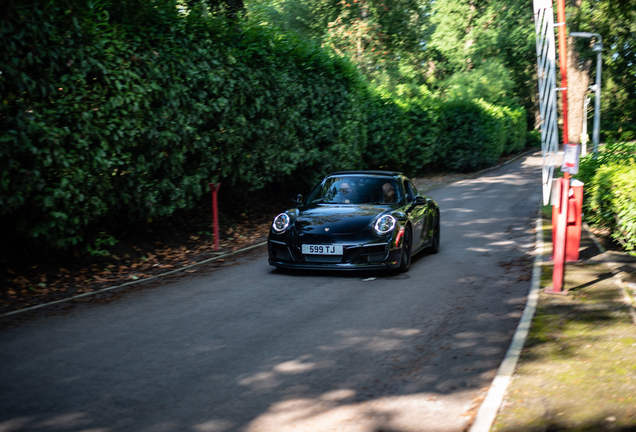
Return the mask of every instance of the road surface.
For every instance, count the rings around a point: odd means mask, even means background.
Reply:
[[[135,292],[108,304],[79,307],[68,315],[46,316],[0,332],[0,431],[69,431],[102,432],[138,431],[251,432],[321,431],[463,431],[472,418],[505,353],[523,309],[530,284],[535,219],[540,198],[541,158],[535,154],[485,173],[478,178],[458,182],[428,193],[441,205],[442,247],[438,255],[419,254],[414,259],[410,273],[403,274],[284,273],[269,266],[264,249],[218,271],[193,273],[160,286]]]

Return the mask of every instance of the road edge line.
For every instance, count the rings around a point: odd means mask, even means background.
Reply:
[[[24,312],[33,310],[44,307],[62,303],[98,294],[112,290],[148,281],[168,275],[176,273],[187,269],[230,256],[266,245],[268,242],[264,242],[224,254],[199,262],[173,270],[146,278],[124,283],[116,286],[113,286],[67,298],[25,308],[12,311],[6,313],[0,314],[0,318],[6,317]]]
[[[530,326],[537,307],[540,289],[541,271],[541,263],[544,251],[543,232],[543,221],[540,213],[536,223],[536,243],[531,286],[526,305],[521,319],[518,325],[510,345],[484,400],[479,409],[469,432],[488,432],[492,427],[502,403],[507,389],[511,381],[523,347],[529,333]]]

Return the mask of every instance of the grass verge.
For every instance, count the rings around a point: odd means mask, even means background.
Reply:
[[[492,430],[509,432],[532,431],[636,431],[636,329],[622,295],[605,263],[593,261],[588,255],[583,262],[566,266],[565,288],[569,294],[565,296],[541,293],[536,313],[516,371]],[[551,233],[550,218],[544,214],[544,236],[547,251],[551,250]],[[552,267],[546,264],[542,270],[541,287],[551,286]],[[592,240],[583,232],[582,247]]]

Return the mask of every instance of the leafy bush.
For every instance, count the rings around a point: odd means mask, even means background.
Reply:
[[[528,147],[540,147],[541,145],[541,134],[540,130],[535,129],[527,132],[526,145]]]
[[[616,124],[604,124],[604,129],[600,131],[600,138],[602,142],[609,141],[620,142],[636,140],[636,126],[632,125]]]
[[[593,154],[586,155],[581,160],[578,178],[585,183],[583,208],[584,212],[584,218],[587,222],[596,226],[609,228],[613,238],[624,246],[627,251],[636,251],[636,143],[615,143],[603,146],[599,149],[598,158],[594,159]]]
[[[407,101],[397,104],[391,99],[374,95],[369,98],[365,127],[368,135],[368,140],[364,155],[364,166],[368,169],[379,169],[400,171],[410,175],[414,175],[425,167],[431,164],[436,147],[437,128],[436,123],[436,110],[432,107]]]
[[[614,164],[603,166],[598,170],[593,180],[589,206],[594,212],[591,218],[597,225],[608,227],[611,231],[612,238],[621,243],[629,251],[636,251],[636,166],[632,160],[631,165],[627,166]]]
[[[206,191],[206,183],[222,180],[240,192],[252,191],[301,171],[319,173],[334,169],[360,168],[365,136],[355,126],[364,123],[358,106],[365,98],[363,82],[353,65],[311,45],[255,27],[245,27],[240,34],[221,20],[195,13],[180,15],[175,3],[139,2],[133,15],[127,17],[119,2],[101,4],[102,9],[84,10],[85,2],[11,3],[1,22],[1,45],[7,48],[0,55],[0,89],[5,103],[0,104],[1,143],[0,212],[3,224],[20,237],[38,240],[41,244],[62,248],[84,242],[96,225],[119,220],[130,222],[172,214],[176,209],[193,207]],[[140,20],[143,27],[125,20]]]
[[[636,154],[636,143],[621,142],[621,143],[614,142],[600,146],[597,157],[591,152],[586,155],[581,157],[579,173],[575,176],[586,184],[591,182],[599,168],[606,165],[629,165]]]
[[[444,97],[448,100],[462,99],[467,100],[482,99],[490,103],[503,106],[515,104],[514,88],[515,84],[511,77],[511,73],[501,61],[493,58],[486,61],[474,69],[455,73],[440,84],[444,91]]]
[[[484,168],[495,164],[503,152],[507,129],[503,109],[482,101],[472,101],[457,99],[441,104],[439,118],[439,147],[436,155],[438,164],[452,170],[459,171],[468,171]]]
[[[526,110],[522,107],[503,107],[503,112],[507,119],[506,138],[504,146],[504,154],[509,154],[523,150],[526,146],[527,133],[526,128]]]

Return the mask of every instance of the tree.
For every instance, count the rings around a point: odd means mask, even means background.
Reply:
[[[440,84],[443,90],[445,99],[453,100],[454,99],[482,99],[489,103],[504,106],[516,104],[516,99],[514,93],[514,88],[515,84],[511,78],[511,73],[503,64],[500,60],[493,58],[485,61],[475,69],[458,72],[452,75],[446,80]]]
[[[512,91],[527,110],[532,111],[533,101],[534,77],[536,62],[534,27],[532,20],[532,4],[521,0],[447,0],[443,2],[435,2],[432,20],[434,31],[427,46],[430,50],[431,69],[435,71],[430,83],[441,88],[450,84],[446,80],[454,74],[459,73],[466,77],[467,71],[480,70],[482,75],[489,68],[493,72],[493,61],[504,67],[513,83]],[[461,78],[455,78],[452,82],[457,83]],[[485,65],[491,61],[490,67]]]
[[[631,139],[636,138],[636,37],[636,3],[632,0],[613,1],[607,0],[580,0],[567,8],[568,27],[573,31],[583,31],[597,33],[602,36],[604,47],[602,55],[602,100],[601,106],[602,118],[601,127],[616,138]],[[596,64],[596,53],[591,50],[590,39],[578,39],[573,41],[573,49],[578,55],[573,56],[573,68],[584,69],[588,63]],[[596,69],[590,68],[590,82],[596,81]]]
[[[423,48],[428,26],[427,21],[430,14],[430,3],[420,0],[282,0],[275,1],[253,0],[248,3],[248,9],[254,17],[264,23],[273,24],[283,29],[294,31],[303,37],[312,39],[353,61],[369,78],[381,80],[383,74],[389,73],[394,77],[399,77],[398,68],[406,63],[415,68],[425,60]]]

